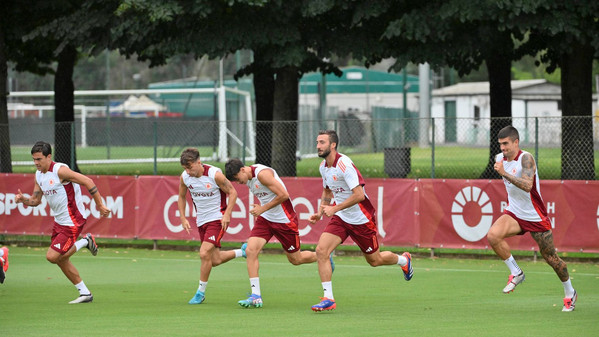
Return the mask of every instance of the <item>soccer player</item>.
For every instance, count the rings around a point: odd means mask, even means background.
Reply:
[[[5,278],[5,274],[8,269],[9,263],[8,258],[8,254],[9,252],[7,247],[4,247],[0,248],[0,284],[4,283]]]
[[[71,170],[66,164],[53,162],[51,144],[39,140],[31,149],[32,158],[37,169],[35,177],[35,186],[31,197],[25,197],[19,189],[14,201],[29,206],[36,206],[40,204],[44,195],[54,215],[54,222],[51,243],[46,255],[47,260],[51,263],[57,264],[65,275],[78,289],[80,296],[68,303],[72,304],[92,302],[94,297],[82,280],[78,271],[69,259],[72,255],[84,247],[90,250],[93,256],[97,255],[98,249],[93,236],[88,232],[82,239],[77,240],[86,223],[86,217],[81,192],[81,184],[85,187],[93,198],[102,217],[107,217],[111,211],[104,205],[100,194],[92,179],[86,176]]]
[[[505,262],[511,272],[503,292],[508,293],[512,292],[516,286],[525,280],[525,275],[514,259],[505,238],[529,232],[538,245],[541,253],[545,260],[554,270],[562,282],[565,293],[564,303],[562,311],[574,311],[577,295],[571,283],[566,263],[557,255],[553,240],[550,221],[547,216],[547,212],[540,193],[540,184],[536,165],[533,156],[529,153],[519,148],[519,132],[512,126],[505,126],[497,135],[502,153],[497,155],[494,167],[498,174],[502,176],[508,195],[508,205],[503,213],[491,227],[487,235],[487,239],[497,255]]]
[[[259,308],[263,306],[259,278],[259,266],[258,255],[266,243],[274,236],[280,241],[290,263],[297,265],[316,262],[316,252],[301,251],[298,227],[298,218],[291,203],[286,187],[274,169],[260,164],[246,166],[238,159],[230,159],[225,166],[226,175],[228,179],[248,186],[250,191],[257,197],[261,204],[251,204],[250,214],[256,217],[256,221],[246,245],[247,266],[251,289],[251,296],[238,302],[243,307],[255,307]],[[333,265],[332,256],[327,256],[327,265]]]
[[[317,312],[336,309],[336,303],[333,295],[332,282],[332,272],[327,259],[330,253],[350,236],[359,247],[367,262],[374,267],[384,265],[400,265],[406,281],[412,280],[413,272],[410,252],[405,252],[401,255],[386,251],[380,252],[377,236],[378,232],[375,217],[375,210],[364,190],[365,183],[359,171],[350,158],[337,152],[339,141],[337,133],[333,130],[320,131],[317,140],[317,146],[318,156],[324,159],[320,165],[320,173],[323,179],[323,190],[320,207],[318,212],[310,216],[309,221],[314,224],[324,215],[332,217],[320,237],[316,250],[319,273],[324,293],[320,303],[312,306],[312,310]],[[331,203],[333,196],[336,203]]]
[[[188,190],[191,196],[197,213],[196,222],[201,241],[200,252],[201,261],[199,286],[195,295],[188,303],[193,304],[201,304],[205,299],[205,293],[208,281],[212,268],[238,257],[245,257],[245,253],[240,249],[221,251],[221,239],[228,227],[231,219],[231,214],[237,199],[237,193],[229,180],[227,180],[219,168],[204,164],[200,161],[200,154],[198,150],[193,148],[188,148],[181,153],[180,162],[184,170],[180,177],[178,207],[182,226],[189,233],[190,225],[185,216],[186,202],[185,198]]]

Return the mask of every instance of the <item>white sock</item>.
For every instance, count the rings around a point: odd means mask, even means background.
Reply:
[[[75,286],[78,290],[81,296],[82,295],[87,295],[91,294],[91,293],[82,280],[81,282],[75,285]]]
[[[324,293],[324,297],[329,299],[334,300],[332,285],[332,281],[327,281],[329,282],[322,282],[323,291]]]
[[[516,276],[522,273],[522,271],[516,262],[512,255],[510,255],[510,257],[508,259],[504,260],[505,264],[507,265],[510,270],[512,275]]]
[[[569,278],[567,281],[563,282],[562,282],[564,289],[566,298],[570,298],[574,296],[574,292],[575,292],[574,288],[573,288],[571,283],[571,279]]]
[[[261,296],[261,292],[260,285],[259,277],[254,277],[256,278],[250,278],[251,289],[251,293],[256,295]]]
[[[76,251],[80,250],[82,248],[86,247],[88,245],[88,241],[87,238],[83,238],[75,242]]]
[[[397,254],[398,258],[398,260],[397,264],[401,266],[405,266],[407,263],[408,262],[406,257],[402,255]]]
[[[242,250],[240,249],[236,249],[234,250],[235,254],[235,258],[238,258],[243,256],[242,254]]]
[[[200,280],[199,282],[199,286],[198,290],[202,292],[205,292],[206,291],[207,283],[209,282]]]
[[[4,256],[4,250],[0,249],[0,257]]]

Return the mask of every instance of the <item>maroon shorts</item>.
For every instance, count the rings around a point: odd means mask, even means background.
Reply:
[[[85,220],[82,225],[76,226],[64,226],[54,222],[50,248],[63,255],[73,246],[82,231],[85,224]]]
[[[286,252],[291,253],[296,252],[300,250],[300,244],[299,233],[296,222],[280,223],[271,222],[260,216],[256,220],[255,224],[250,234],[250,237],[259,237],[264,239],[268,242],[274,235],[278,241],[279,241]]]
[[[224,229],[223,231],[221,220],[216,220],[210,222],[204,223],[202,226],[198,227],[198,230],[200,237],[201,242],[209,242],[213,244],[216,248],[221,248],[220,242],[222,237],[225,233]]]
[[[372,221],[365,224],[354,225],[344,222],[339,216],[334,215],[324,230],[324,232],[330,233],[340,237],[343,243],[347,238],[349,236],[360,248],[363,253],[367,254],[371,254],[375,252],[379,249],[379,245],[377,235],[378,234],[376,224]]]
[[[545,232],[551,230],[551,225],[550,220],[546,217],[540,222],[533,222],[525,220],[519,219],[515,214],[505,209],[503,213],[508,215],[517,221],[522,231],[517,235],[522,235],[528,232]]]

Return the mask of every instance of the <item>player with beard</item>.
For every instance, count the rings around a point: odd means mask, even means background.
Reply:
[[[332,284],[332,272],[329,261],[329,256],[334,249],[341,244],[349,237],[359,246],[367,262],[374,267],[385,265],[400,265],[406,281],[412,280],[413,272],[410,252],[405,252],[401,255],[388,251],[379,251],[378,234],[375,215],[375,210],[364,189],[365,182],[357,168],[349,157],[337,152],[339,142],[337,133],[333,130],[320,131],[317,140],[317,148],[319,157],[324,158],[319,168],[323,181],[323,190],[320,207],[318,212],[310,216],[309,220],[313,225],[325,215],[331,218],[320,237],[316,250],[319,273],[324,293],[320,303],[312,306],[312,310],[317,312],[336,309],[336,303],[333,295]],[[331,203],[334,196],[335,203]]]

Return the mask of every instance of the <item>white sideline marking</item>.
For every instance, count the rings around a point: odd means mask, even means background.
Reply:
[[[137,262],[142,261],[164,261],[187,262],[191,262],[195,263],[200,262],[199,258],[178,259],[159,258],[137,257],[120,257],[112,256],[114,257],[80,255],[79,258],[99,259],[110,260],[136,260]],[[419,272],[474,272],[497,273],[508,273],[508,271],[502,270],[488,270],[466,269],[458,269],[442,268],[428,267],[420,268],[416,265],[415,270]],[[372,269],[372,267],[366,263],[362,265],[349,265],[336,263],[337,267],[341,266],[344,268],[357,268]],[[552,275],[556,273],[549,271],[526,271],[526,274]],[[261,261],[259,265],[290,265],[290,262],[265,262]],[[586,276],[599,277],[599,273],[574,273],[573,276]],[[11,253],[11,256],[41,257],[41,255],[31,254],[27,254]],[[245,259],[241,258],[237,258],[228,262],[229,263],[241,263],[245,264]]]

